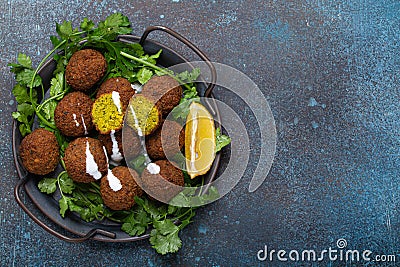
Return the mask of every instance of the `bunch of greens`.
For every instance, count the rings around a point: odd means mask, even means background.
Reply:
[[[100,82],[112,77],[124,77],[132,83],[137,82],[144,84],[154,75],[170,75],[179,81],[185,88],[180,109],[173,114],[177,120],[186,118],[191,101],[199,101],[195,85],[195,81],[201,72],[197,69],[176,74],[155,64],[162,51],[152,55],[147,55],[140,44],[134,43],[124,43],[116,41],[116,37],[121,34],[128,34],[132,32],[128,18],[118,13],[111,15],[96,25],[85,17],[78,28],[73,28],[71,22],[65,21],[61,24],[56,24],[56,31],[58,35],[49,37],[54,47],[43,59],[36,68],[32,68],[32,61],[30,57],[22,53],[18,55],[17,62],[9,64],[17,82],[12,91],[18,103],[17,110],[12,115],[19,123],[19,129],[23,137],[30,133],[36,116],[40,127],[46,128],[54,133],[60,146],[61,158],[70,140],[59,132],[54,121],[54,111],[59,101],[72,90],[65,80],[65,68],[72,54],[78,50],[88,47],[96,49],[102,52],[106,59],[108,66],[106,74]],[[189,224],[195,214],[195,209],[190,207],[180,207],[163,204],[143,198],[138,197],[134,200],[137,204],[127,211],[112,211],[105,206],[101,197],[99,184],[95,182],[87,184],[76,183],[70,178],[66,171],[62,171],[56,178],[44,177],[38,184],[39,191],[53,195],[57,190],[60,194],[59,204],[61,217],[65,217],[68,212],[75,212],[85,221],[109,219],[121,223],[121,229],[130,235],[138,236],[150,231],[150,242],[157,252],[163,254],[175,252],[180,248],[182,243],[178,235],[179,231]],[[45,86],[38,73],[48,59],[52,58],[56,64],[47,95]],[[211,187],[208,194],[203,194],[192,191],[182,196],[180,201],[188,201],[182,197],[192,196],[198,203],[204,203],[212,198],[216,199],[219,195],[215,188]],[[224,146],[230,143],[230,139],[217,130],[216,140],[218,150]],[[140,173],[143,169],[143,157],[139,156],[136,160],[135,169]],[[196,186],[191,179],[185,179],[192,186]],[[61,164],[65,167],[61,159]]]
[[[160,254],[173,253],[178,251],[182,244],[182,242],[178,234],[180,230],[187,226],[195,215],[195,208],[189,207],[180,207],[163,204],[143,198],[135,197],[136,204],[129,211],[112,211],[106,208],[100,195],[100,188],[98,183],[83,184],[74,182],[64,170],[59,174],[57,178],[44,178],[39,182],[38,187],[42,193],[53,194],[58,188],[61,195],[59,202],[61,216],[64,217],[67,211],[76,212],[84,221],[102,220],[105,218],[122,224],[121,229],[131,236],[141,236],[150,230],[150,242],[153,248]],[[212,196],[218,198],[218,192],[211,188],[212,193],[196,197],[199,201],[203,202]]]

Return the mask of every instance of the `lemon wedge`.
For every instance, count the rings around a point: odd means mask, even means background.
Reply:
[[[189,106],[189,113],[186,120],[185,137],[185,148],[186,166],[187,172],[192,179],[200,175],[207,173],[209,169],[210,169],[215,158],[216,151],[215,132],[215,127],[213,117],[205,107],[201,104],[194,102]]]

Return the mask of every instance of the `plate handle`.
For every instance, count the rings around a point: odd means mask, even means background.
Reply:
[[[145,30],[140,39],[139,44],[143,45],[146,39],[149,34],[150,33],[157,30],[165,32],[177,39],[187,46],[201,58],[206,64],[209,68],[211,72],[211,80],[205,92],[205,97],[209,97],[211,94],[213,89],[214,89],[216,82],[216,76],[217,76],[215,67],[204,53],[192,43],[187,39],[175,31],[167,27],[163,26],[150,26],[145,29]]]
[[[16,200],[19,205],[29,216],[29,217],[45,230],[51,234],[65,241],[75,243],[83,242],[93,237],[98,234],[114,239],[115,239],[116,235],[117,234],[97,228],[92,229],[88,233],[81,237],[73,238],[75,237],[69,237],[62,234],[51,228],[39,219],[27,208],[23,202],[20,197],[20,193],[25,184],[28,180],[28,176],[26,175],[21,179],[20,179],[14,189],[14,195]]]

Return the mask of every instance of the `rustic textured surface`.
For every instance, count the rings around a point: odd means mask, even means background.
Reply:
[[[195,266],[258,266],[257,251],[264,248],[292,250],[336,248],[336,239],[345,238],[350,249],[370,250],[377,254],[395,254],[399,253],[400,201],[399,173],[400,113],[399,103],[400,29],[400,3],[395,0],[332,1],[328,0],[288,1],[197,1],[181,0],[159,1],[56,1],[6,0],[0,1],[0,171],[0,266]],[[18,178],[12,161],[11,144],[11,113],[16,107],[11,91],[14,81],[7,64],[16,60],[17,53],[23,51],[32,57],[35,65],[52,48],[48,36],[55,33],[55,22],[66,20],[79,21],[84,15],[97,22],[116,10],[130,17],[135,33],[140,35],[146,26],[157,24],[169,26],[182,34],[207,53],[212,60],[230,65],[244,72],[260,87],[270,103],[276,121],[278,134],[277,152],[272,169],[263,185],[253,194],[247,192],[248,184],[256,163],[249,164],[245,175],[232,192],[222,199],[198,211],[195,221],[182,232],[183,247],[176,255],[158,256],[146,241],[126,244],[109,244],[94,242],[79,244],[65,243],[48,234],[29,219],[17,205],[11,192]],[[232,106],[249,126],[252,147],[257,155],[258,134],[251,111],[230,93],[219,89],[217,97]],[[180,51],[186,49],[163,34],[152,34],[151,38],[163,42]],[[329,266],[345,266],[344,262],[324,262],[320,265]]]

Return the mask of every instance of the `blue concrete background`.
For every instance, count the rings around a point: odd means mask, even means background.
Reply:
[[[0,266],[267,266],[400,266],[395,263],[360,262],[356,263],[335,261],[286,263],[258,261],[256,253],[266,245],[272,249],[296,250],[336,248],[336,241],[340,238],[347,239],[347,249],[370,250],[375,254],[395,254],[399,263],[400,197],[399,173],[400,153],[400,48],[400,2],[396,0],[373,0],[341,1],[321,0],[287,1],[199,1],[181,0],[159,1],[55,1],[1,0],[0,5],[0,189]],[[48,36],[55,33],[55,23],[69,20],[79,22],[84,16],[97,21],[116,11],[124,13],[131,20],[135,34],[140,35],[146,26],[160,24],[171,27],[186,37],[207,53],[212,60],[232,66],[247,74],[262,90],[269,102],[276,121],[278,136],[276,158],[267,179],[257,191],[250,194],[247,190],[257,159],[259,136],[252,113],[241,101],[222,89],[217,91],[217,98],[230,104],[248,125],[254,154],[243,179],[226,197],[199,210],[194,222],[181,233],[183,247],[177,254],[162,256],[155,253],[147,241],[124,244],[107,244],[93,241],[81,244],[65,243],[48,234],[28,218],[15,202],[12,192],[18,178],[13,163],[11,149],[11,113],[16,107],[11,91],[14,81],[6,63],[15,62],[18,52],[24,52],[31,56],[35,65],[52,48]],[[155,34],[150,37],[165,43],[191,57],[190,52],[163,34]]]

